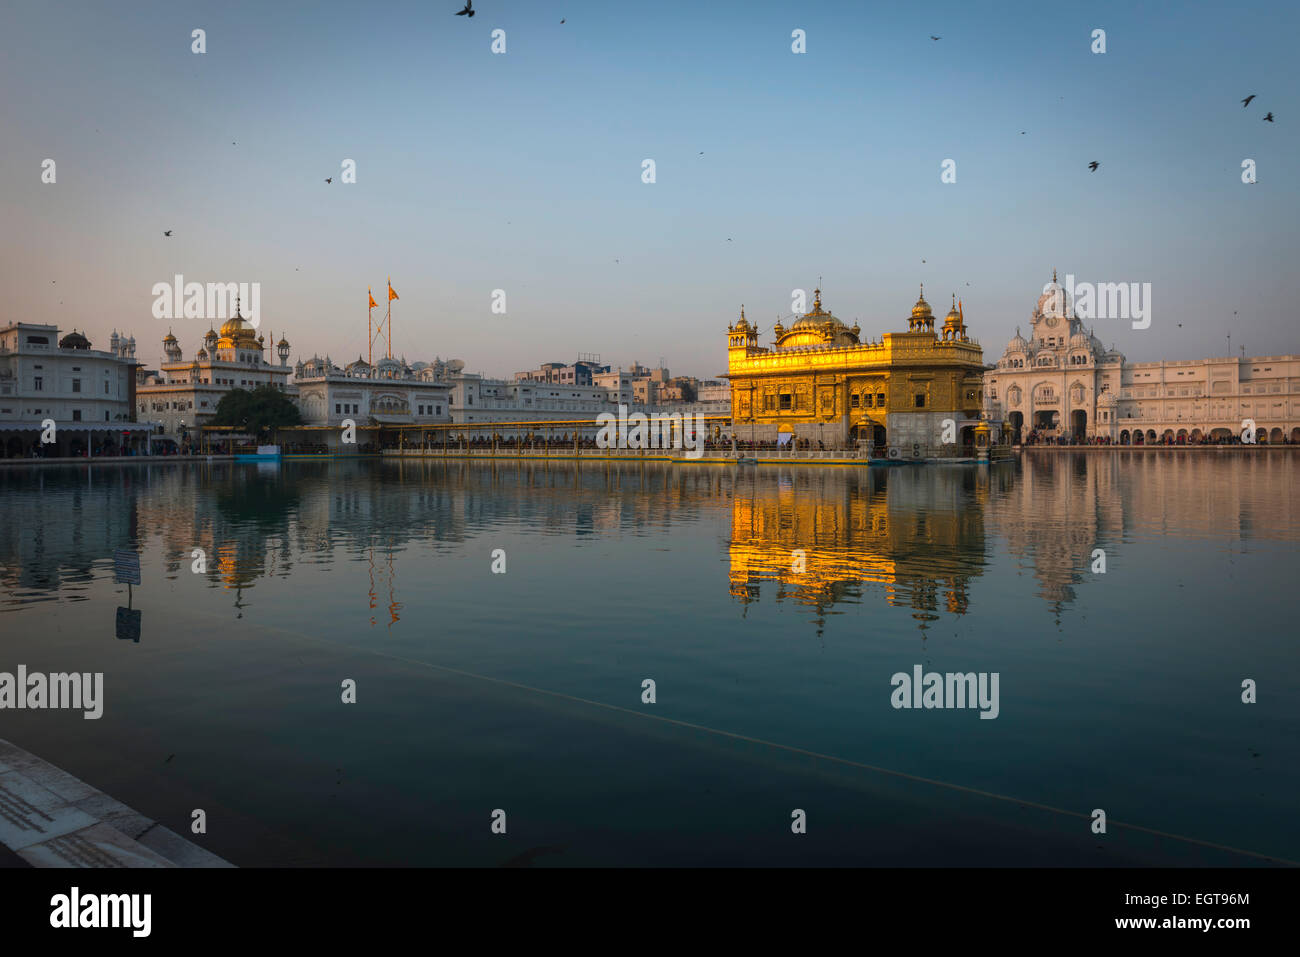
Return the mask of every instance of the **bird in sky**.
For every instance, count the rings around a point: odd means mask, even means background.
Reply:
[[[932,35],[931,34],[930,39],[933,41],[937,41],[941,39],[941,37]]]
[[[1271,111],[1267,112],[1264,118],[1263,117],[1264,121],[1272,123],[1275,120]]]
[[[1095,161],[1088,163],[1090,170],[1095,171],[1099,168],[1099,162]]]
[[[166,237],[171,237],[173,231],[171,230],[166,230],[168,231],[164,231],[163,235]]]
[[[563,17],[561,21],[560,22],[562,26],[566,21]]]
[[[332,183],[332,177],[330,178],[326,178],[325,181],[328,185]]]
[[[1248,106],[1253,99],[1255,98],[1256,94],[1251,94],[1245,98],[1241,101],[1244,108]]]
[[[472,0],[466,0],[465,8],[455,14],[458,16],[467,16],[472,17],[476,14],[472,7]]]
[[[726,241],[731,242],[732,240],[732,238],[728,237]]]
[[[1025,132],[1027,131],[1020,131],[1020,135],[1025,135]]]

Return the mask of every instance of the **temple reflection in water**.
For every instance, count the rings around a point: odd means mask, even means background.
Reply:
[[[837,606],[880,600],[912,611],[923,627],[941,614],[964,615],[981,602],[976,581],[1007,561],[1024,579],[1012,596],[1060,617],[1095,577],[1089,570],[1096,548],[1122,562],[1126,544],[1138,537],[1210,537],[1231,543],[1295,537],[1286,503],[1295,500],[1297,473],[1289,459],[1234,456],[1157,456],[1128,452],[1034,455],[993,467],[799,468],[555,462],[298,462],[271,467],[218,463],[0,470],[0,611],[39,601],[78,601],[99,578],[110,578],[114,548],[146,552],[144,565],[173,580],[194,574],[195,548],[205,552],[204,583],[228,591],[237,610],[260,580],[331,572],[330,590],[366,603],[371,626],[397,627],[406,604],[425,602],[411,619],[419,627],[449,562],[483,561],[477,550],[467,559],[465,545],[486,546],[503,527],[545,537],[562,563],[566,545],[662,537],[660,551],[720,547],[726,570],[715,582],[745,608],[754,601],[789,602],[812,611],[819,622]],[[645,542],[630,541],[621,552],[635,578]],[[978,608],[983,617],[1005,616],[1007,608]],[[583,603],[594,596],[566,595],[563,601]]]
[[[934,620],[938,608],[957,615],[968,611],[970,580],[981,573],[985,550],[984,507],[988,497],[989,470],[909,467],[902,469],[788,469],[774,481],[751,470],[739,476],[733,501],[729,550],[731,595],[745,603],[759,599],[767,582],[772,585],[775,601],[791,600],[825,613],[836,602],[861,600],[864,585],[880,587],[887,603],[914,609],[920,621]]]

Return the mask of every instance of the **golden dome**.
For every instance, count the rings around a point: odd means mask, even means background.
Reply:
[[[260,350],[262,347],[255,330],[248,322],[241,317],[237,306],[236,315],[225,322],[220,328],[220,337],[218,343],[218,348],[255,348]]]
[[[945,324],[950,325],[960,325],[962,320],[956,304],[955,295],[954,293],[952,307],[950,311],[947,315]]]
[[[931,319],[933,314],[930,306],[923,296],[923,283],[921,286],[921,294],[911,312],[913,319]]]

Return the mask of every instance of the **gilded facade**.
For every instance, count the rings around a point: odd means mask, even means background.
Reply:
[[[983,359],[980,344],[969,338],[962,311],[955,300],[939,331],[923,292],[911,311],[907,332],[884,333],[879,340],[862,341],[858,324],[850,327],[824,309],[817,289],[813,308],[787,328],[777,322],[772,347],[759,346],[759,329],[747,320],[742,306],[740,319],[728,328],[728,379],[731,387],[734,436],[768,442],[787,432],[825,447],[865,449],[875,456],[894,455],[904,458],[941,457],[970,454],[983,400]],[[945,429],[945,420],[953,420],[953,430]]]

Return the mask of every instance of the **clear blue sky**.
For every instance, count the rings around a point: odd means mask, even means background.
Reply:
[[[1295,51],[1300,5],[1074,3],[656,2],[479,0],[476,18],[453,17],[459,0],[400,3],[54,3],[7,0],[0,9],[0,322],[29,319],[85,328],[100,348],[113,327],[135,334],[142,358],[157,362],[167,324],[151,317],[151,286],[180,272],[190,281],[261,281],[263,327],[290,338],[295,356],[354,357],[365,350],[365,291],[394,277],[394,351],[413,360],[460,356],[470,369],[502,374],[595,351],[613,365],[665,360],[674,371],[710,377],[725,368],[725,329],[743,303],[767,336],[775,316],[790,313],[790,289],[823,283],[825,305],[870,336],[903,328],[921,280],[940,317],[956,291],[990,362],[1026,317],[1054,267],[1085,280],[1153,283],[1152,328],[1098,320],[1096,333],[1135,360],[1226,355],[1225,333],[1253,354],[1297,353],[1297,158],[1300,148]],[[189,356],[207,322],[171,322]],[[1240,183],[1242,159],[1258,162],[1258,185]],[[1106,29],[1108,53],[1089,52],[1092,29]],[[490,294],[505,289],[509,314],[491,315]],[[39,182],[44,158],[57,160],[57,185]],[[207,30],[207,54],[190,53],[193,28]],[[339,182],[344,158],[357,161],[357,184]],[[642,159],[657,161],[657,184],[641,183]],[[956,160],[957,184],[940,183],[940,163]],[[807,54],[790,52],[793,29],[807,31]],[[494,28],[506,30],[507,54],[490,52]]]

